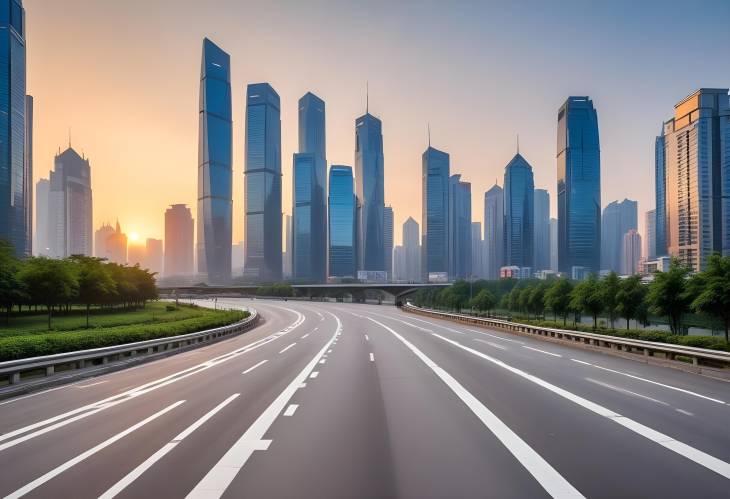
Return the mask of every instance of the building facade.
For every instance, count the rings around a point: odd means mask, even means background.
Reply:
[[[118,219],[116,223],[115,231],[107,237],[106,242],[107,258],[109,262],[125,265],[128,261],[127,247],[128,240],[126,235],[122,231]]]
[[[504,192],[502,188],[496,184],[485,193],[484,202],[484,244],[486,267],[486,278],[492,280],[500,279],[500,270],[504,263]]]
[[[534,196],[534,267],[538,270],[550,270],[550,199],[548,190],[543,189],[534,189]]]
[[[405,272],[403,279],[409,282],[420,282],[422,278],[421,263],[421,238],[419,225],[412,217],[408,217],[402,227],[402,236]]]
[[[449,275],[449,194],[450,162],[449,154],[429,146],[422,156],[422,259],[422,281],[427,282],[437,275]]]
[[[48,256],[50,252],[48,215],[49,217],[48,207],[50,188],[50,181],[47,179],[40,179],[36,184],[35,199],[35,221],[34,255],[39,256]]]
[[[639,261],[640,263],[642,253],[641,248],[642,247],[641,238],[638,232],[634,229],[631,229],[624,234],[622,243],[621,260],[621,266],[620,273],[623,275],[632,275],[639,272]]]
[[[356,120],[355,177],[356,181],[358,236],[359,249],[358,254],[358,270],[373,271],[385,271],[386,267],[385,263],[384,230],[384,167],[382,121],[367,112]]]
[[[484,263],[483,259],[484,255],[483,247],[482,230],[481,222],[471,222],[471,254],[472,258],[471,269],[471,275],[475,278],[484,278]]]
[[[630,230],[638,230],[638,205],[636,201],[625,199],[621,202],[615,201],[609,203],[603,211],[601,226],[601,270],[607,270],[619,273],[623,267],[621,260],[622,249],[624,241],[624,235]]]
[[[357,275],[357,241],[356,202],[352,167],[341,165],[331,165],[329,175],[328,222],[329,246],[328,250],[329,256],[328,275],[333,278],[342,279],[354,279]]]
[[[449,240],[449,276],[451,280],[462,279],[472,278],[471,208],[471,184],[461,180],[461,174],[455,174],[449,178],[449,222],[448,226]]]
[[[193,244],[194,224],[190,209],[184,204],[173,204],[165,211],[164,265],[164,275],[168,277],[193,275],[194,271],[193,262]]]
[[[386,206],[384,209],[384,234],[383,238],[384,242],[384,252],[385,270],[389,280],[393,278],[393,269],[394,225],[394,214],[391,206]]]
[[[558,223],[557,218],[550,218],[550,270],[554,272],[558,272]]]
[[[198,186],[197,207],[197,255],[198,273],[205,275],[209,283],[220,284],[229,283],[231,276],[232,207],[232,125],[230,67],[230,56],[206,37],[203,42],[200,84],[199,114]]]
[[[569,97],[558,112],[557,150],[558,244],[559,271],[572,274],[572,267],[583,267],[582,272],[598,272],[600,266],[601,210],[601,185],[600,150],[597,114],[591,99],[587,97]]]
[[[534,183],[532,167],[518,152],[505,168],[504,179],[504,266],[516,266],[522,268],[534,268]]]
[[[650,210],[645,213],[645,231],[644,242],[645,240],[643,255],[648,260],[654,260],[657,258],[656,247],[656,210]]]
[[[104,223],[100,228],[95,231],[94,236],[94,257],[106,259],[108,258],[107,243],[107,239],[111,234],[115,233],[115,229],[109,223]]]
[[[655,206],[656,232],[653,253],[659,256],[667,254],[667,227],[666,204],[666,166],[665,147],[664,124],[662,124],[660,135],[655,138]]]
[[[25,120],[24,143],[24,168],[23,172],[24,176],[23,180],[26,240],[25,250],[24,254],[29,256],[33,254],[33,151],[33,97],[29,95],[25,95]]]

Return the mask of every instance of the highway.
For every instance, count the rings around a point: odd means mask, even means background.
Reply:
[[[136,367],[0,402],[0,497],[376,498],[645,497],[730,498],[730,383],[570,346],[405,313],[391,306],[285,301],[218,299],[218,307],[256,307],[265,321],[243,335]]]

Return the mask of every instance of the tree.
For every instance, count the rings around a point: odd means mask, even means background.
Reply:
[[[607,312],[612,330],[614,327],[615,320],[616,316],[617,296],[621,286],[621,282],[616,272],[612,271],[600,281],[601,293],[601,299],[603,303],[605,312]]]
[[[108,301],[116,294],[116,284],[113,279],[107,265],[104,265],[100,259],[91,257],[77,255],[70,258],[70,261],[75,265],[78,283],[78,292],[77,297],[80,303],[86,305],[86,327],[89,327],[90,306],[93,304],[99,304]]]
[[[496,300],[491,292],[486,289],[481,289],[477,294],[471,301],[471,306],[477,310],[481,312],[487,311],[488,312],[492,310],[496,304]]]
[[[714,254],[709,257],[706,270],[698,274],[691,279],[689,287],[689,294],[695,297],[690,306],[694,311],[707,314],[715,317],[723,323],[726,342],[730,342],[729,334],[730,324],[730,256],[722,257],[718,254]]]
[[[605,309],[600,285],[595,275],[591,274],[587,279],[577,284],[571,294],[571,307],[576,311],[581,312],[585,312],[593,318],[593,329],[597,328],[597,320],[599,313]]]
[[[616,311],[620,316],[626,320],[626,329],[629,329],[629,323],[631,319],[642,320],[642,307],[645,302],[647,289],[642,282],[640,275],[633,275],[621,281],[619,289],[616,295]]]
[[[565,278],[561,278],[554,281],[546,291],[544,297],[544,304],[549,309],[557,316],[562,317],[564,326],[566,325],[567,317],[570,310],[571,294],[573,287],[570,281]]]
[[[6,310],[5,319],[6,326],[8,323],[11,310],[14,304],[19,302],[23,297],[22,286],[16,277],[22,263],[15,257],[14,248],[8,241],[0,240],[0,305]]]
[[[544,301],[544,297],[547,290],[549,286],[547,283],[537,283],[531,290],[529,298],[529,307],[532,312],[536,316],[543,316],[545,308]]]
[[[681,264],[679,260],[672,258],[668,272],[655,272],[654,280],[649,287],[647,298],[650,305],[650,312],[667,317],[672,334],[681,334],[681,324],[683,315],[687,311],[692,300],[687,289],[687,276],[690,270]]]
[[[523,312],[527,311],[529,319],[529,308],[531,291],[531,287],[528,285],[524,287],[519,291],[518,299],[519,311]]]
[[[48,329],[51,330],[52,309],[54,305],[69,302],[76,294],[78,290],[78,280],[73,269],[68,261],[51,259],[44,257],[30,257],[23,265],[17,275],[18,280],[22,282],[34,303],[42,304],[46,306],[48,313]]]

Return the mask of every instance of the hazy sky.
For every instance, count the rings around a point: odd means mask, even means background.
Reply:
[[[640,219],[654,205],[653,147],[663,119],[671,117],[674,104],[698,87],[730,87],[730,1],[692,2],[679,7],[665,1],[408,2],[343,2],[207,0],[24,0],[27,16],[28,92],[35,97],[35,179],[47,176],[58,148],[66,148],[70,126],[73,147],[91,158],[95,228],[118,217],[125,231],[136,231],[143,237],[163,237],[165,208],[172,203],[196,204],[199,70],[203,36],[208,36],[231,55],[234,129],[234,243],[243,235],[244,96],[246,83],[268,81],[280,93],[282,105],[283,210],[291,214],[291,157],[297,146],[297,99],[310,90],[326,101],[328,164],[354,164],[354,119],[365,111],[365,80],[370,82],[370,112],[383,119],[386,202],[394,207],[396,243],[401,240],[401,224],[409,215],[421,222],[421,155],[427,144],[426,123],[430,121],[432,145],[451,154],[451,170],[472,183],[473,220],[483,219],[483,194],[497,179],[501,186],[504,167],[514,154],[517,133],[521,152],[534,168],[536,188],[548,188],[555,217],[557,111],[568,95],[590,95],[598,111],[601,144],[603,205],[623,197],[639,200]]]

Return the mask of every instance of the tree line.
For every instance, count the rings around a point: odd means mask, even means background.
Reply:
[[[110,307],[120,306],[126,308],[144,307],[146,302],[157,298],[157,288],[155,282],[155,274],[136,265],[132,267],[107,262],[98,258],[76,255],[63,259],[53,259],[45,257],[32,257],[22,260],[15,257],[12,246],[4,241],[0,241],[0,304],[6,313],[6,325],[14,306],[21,312],[23,307],[45,307],[48,315],[48,326],[50,330],[53,310],[68,310],[74,305],[84,306],[86,310],[86,325],[89,326],[89,315],[91,306]]]
[[[594,329],[598,327],[598,317],[605,316],[613,329],[619,319],[624,319],[627,330],[632,319],[646,326],[650,315],[665,317],[673,335],[684,335],[683,321],[689,312],[706,316],[722,325],[727,343],[730,326],[730,257],[716,254],[709,257],[705,271],[693,273],[674,258],[667,272],[656,272],[652,281],[646,285],[638,275],[622,278],[613,272],[601,278],[592,275],[579,283],[565,278],[553,278],[545,281],[504,279],[499,281],[457,281],[452,286],[438,290],[432,288],[422,289],[415,294],[414,301],[419,306],[446,308],[459,311],[467,307],[488,315],[498,309],[522,314],[539,319],[551,314],[555,320],[561,319],[564,326],[571,315],[574,323],[584,314],[592,318]]]

